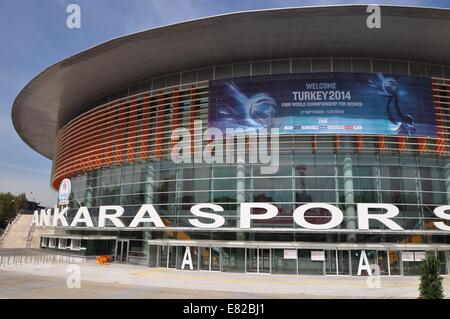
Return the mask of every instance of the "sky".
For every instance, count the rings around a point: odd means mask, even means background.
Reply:
[[[11,109],[15,98],[26,84],[47,67],[77,53],[114,38],[160,26],[208,16],[240,11],[274,8],[345,4],[386,4],[450,8],[450,0],[388,0],[382,1],[346,0],[308,0],[304,1],[282,0],[68,0],[0,0],[0,93],[0,192],[10,192],[14,194],[25,192],[29,199],[38,201],[47,206],[55,206],[57,195],[50,186],[51,161],[34,151],[23,142],[13,128],[11,117]],[[78,4],[81,8],[81,29],[69,29],[66,25],[67,14],[66,9],[70,3]]]

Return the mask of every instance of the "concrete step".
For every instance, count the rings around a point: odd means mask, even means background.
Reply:
[[[25,215],[21,214],[5,235],[3,239],[0,243],[0,248],[40,248],[40,237],[47,235],[55,235],[55,229],[51,228],[34,228],[33,231],[31,226],[32,220],[32,215]],[[31,230],[32,232],[32,236],[30,242],[28,243],[28,237]]]
[[[28,234],[31,228],[32,215],[27,215],[21,214],[16,221],[9,229],[2,241],[1,246],[3,248],[26,248]]]

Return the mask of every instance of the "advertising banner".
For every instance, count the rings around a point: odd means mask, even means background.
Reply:
[[[426,256],[426,252],[414,252],[414,259],[416,262],[421,261],[423,261],[424,260]]]
[[[297,251],[296,249],[284,249],[284,259],[296,259],[298,258]]]
[[[279,129],[280,134],[345,134],[390,135],[436,137],[437,133],[431,79],[426,77],[359,73],[315,73],[313,74],[290,74],[248,77],[211,81],[209,87],[209,127],[218,128],[225,133],[227,128],[234,129],[240,128],[246,131],[263,128],[270,129]]]
[[[413,262],[414,260],[414,252],[407,251],[403,251],[402,254],[402,261],[409,261]]]
[[[325,252],[323,251],[311,251],[311,261],[324,261],[325,259]]]

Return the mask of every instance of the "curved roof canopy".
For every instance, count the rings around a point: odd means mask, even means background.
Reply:
[[[107,93],[137,81],[160,75],[198,67],[239,61],[293,57],[342,56],[402,59],[450,65],[450,10],[442,9],[388,6],[381,6],[381,29],[370,29],[365,26],[368,15],[366,5],[350,5],[280,9],[234,13],[170,25],[118,38],[72,56],[48,68],[28,83],[15,100],[12,111],[12,117],[15,128],[22,139],[32,148],[48,158],[52,158],[55,139],[60,128],[82,110],[86,104]]]

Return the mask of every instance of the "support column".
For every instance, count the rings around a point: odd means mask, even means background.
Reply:
[[[144,202],[146,204],[153,204],[154,200],[154,195],[155,173],[155,163],[150,161],[147,165],[146,178]],[[151,233],[150,231],[144,231],[144,239],[147,240],[152,238]]]
[[[93,200],[94,194],[94,190],[95,184],[94,179],[96,176],[96,172],[94,171],[92,171],[87,173],[87,182],[85,196],[85,206],[89,208],[93,207],[94,205],[94,198]]]
[[[245,201],[245,137],[242,135],[238,135],[237,141],[236,164],[236,201],[238,205],[239,205]],[[237,223],[236,227],[239,228],[240,222],[240,207],[238,206],[237,213]],[[240,231],[235,239],[240,240],[244,240],[245,236]]]
[[[236,185],[236,200],[237,204],[244,203],[245,201],[245,165],[241,163],[237,163],[237,167],[236,178],[237,176]],[[239,229],[240,221],[240,210],[239,205],[236,211],[238,215],[237,216],[237,225],[236,225]],[[237,240],[244,240],[243,235],[242,233],[238,233],[237,236]]]
[[[352,164],[352,159],[351,155],[347,155],[344,159],[343,164],[344,164],[343,168],[344,184],[345,210],[346,226],[347,229],[356,229],[356,215],[354,197],[353,169]],[[349,234],[346,239],[350,242],[356,242],[356,234]]]
[[[93,191],[92,187],[88,185],[88,188],[86,190],[86,207],[91,208],[93,203]]]
[[[144,203],[147,204],[153,204],[154,200],[154,194],[155,172],[155,167],[153,162],[149,162],[147,165],[145,190]],[[147,243],[148,240],[152,239],[152,232],[148,230],[144,230],[143,234],[143,238],[145,242],[144,250],[148,261],[153,262],[149,260],[150,256],[150,247]],[[143,226],[146,227],[145,223]]]
[[[447,163],[445,167],[444,166],[444,171],[445,185],[446,193],[447,205],[450,205],[450,163]]]
[[[146,188],[145,197],[145,204],[153,204],[154,183],[155,177],[155,172],[154,163],[150,162],[147,166],[146,181],[146,185],[145,190]]]
[[[171,220],[169,218],[165,218],[173,225],[176,225],[179,216],[181,212],[184,208],[181,204],[183,201],[183,192],[185,191],[183,183],[184,175],[184,171],[183,166],[179,165],[177,165],[175,174],[176,178],[175,177],[176,182],[175,187],[175,196],[174,201],[176,209],[175,209],[177,217]],[[173,236],[175,232],[166,232],[167,237],[168,235]]]

